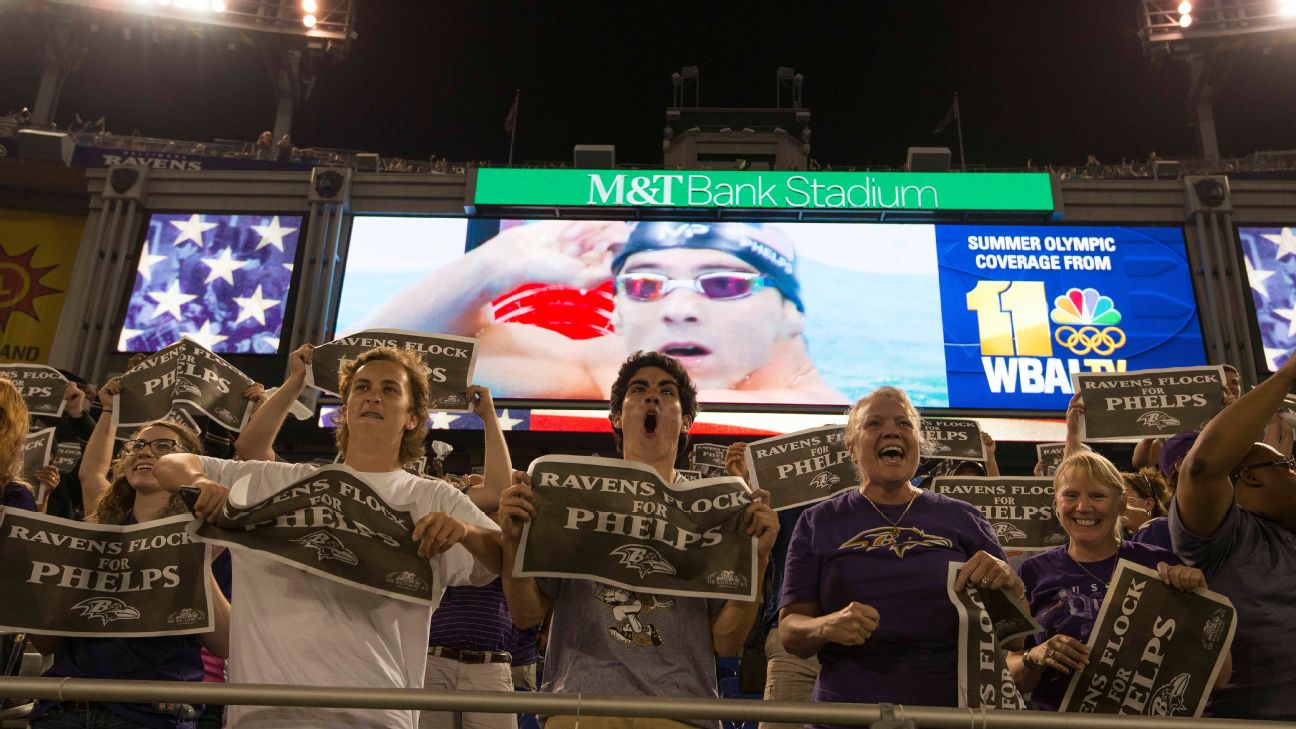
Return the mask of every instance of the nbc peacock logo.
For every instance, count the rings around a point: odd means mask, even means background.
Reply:
[[[1123,320],[1111,297],[1099,293],[1095,288],[1070,288],[1065,295],[1056,297],[1050,318],[1057,326],[1054,332],[1055,341],[1075,354],[1107,356],[1127,343],[1123,330],[1116,326]]]

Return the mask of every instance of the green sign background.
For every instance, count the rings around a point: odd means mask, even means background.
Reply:
[[[479,168],[473,202],[477,205],[527,206],[788,209],[1054,211],[1051,178],[1045,173],[759,172],[720,172],[635,170],[497,169]]]

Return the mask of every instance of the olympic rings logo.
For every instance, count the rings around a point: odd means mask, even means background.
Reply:
[[[1125,344],[1126,340],[1123,330],[1117,327],[1107,327],[1100,329],[1094,326],[1085,325],[1077,329],[1070,326],[1063,326],[1056,328],[1054,340],[1060,345],[1070,350],[1077,355],[1096,354],[1100,356],[1107,356]]]

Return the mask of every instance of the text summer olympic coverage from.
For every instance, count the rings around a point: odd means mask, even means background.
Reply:
[[[504,399],[598,400],[606,396],[610,365],[637,349],[656,349],[680,358],[698,383],[701,402],[844,406],[880,384],[903,386],[920,408],[1063,410],[1072,392],[1071,373],[1205,364],[1204,350],[1182,233],[1172,228],[820,223],[739,223],[481,220],[454,218],[356,217],[337,318],[337,335],[381,326],[480,338],[476,378]]]

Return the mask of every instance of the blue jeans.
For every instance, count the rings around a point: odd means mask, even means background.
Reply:
[[[95,707],[85,710],[69,706],[62,705],[51,708],[47,713],[32,721],[30,725],[32,729],[142,729],[142,725],[125,718],[105,708]]]

